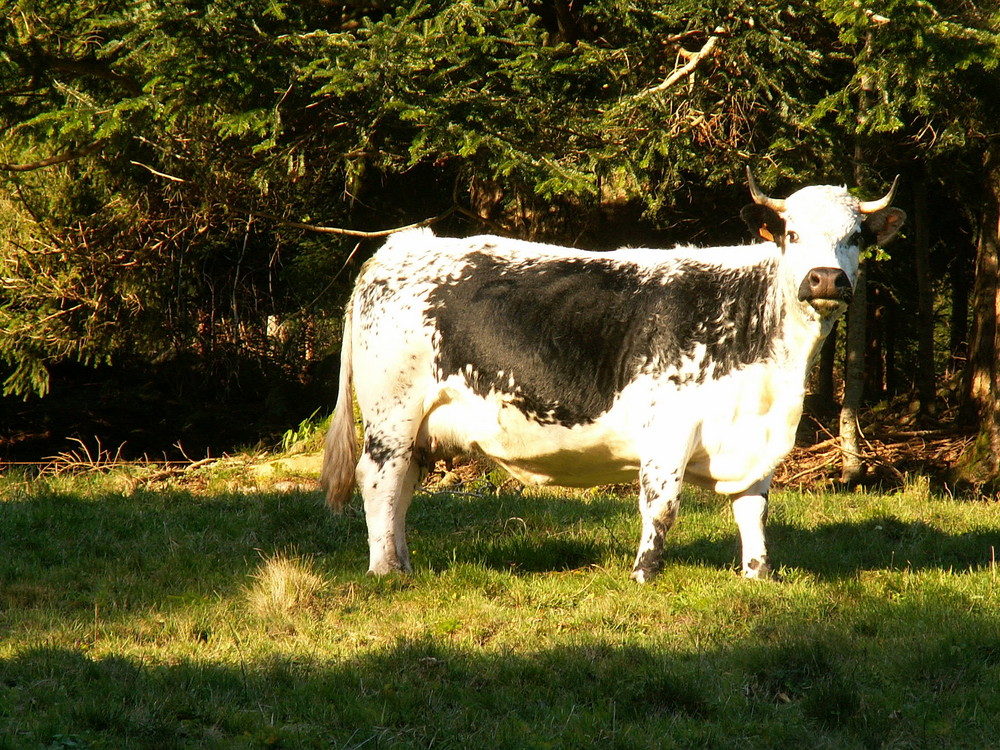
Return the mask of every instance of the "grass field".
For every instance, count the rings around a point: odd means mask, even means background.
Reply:
[[[666,550],[665,573],[645,587],[627,580],[640,524],[633,497],[600,492],[497,494],[488,486],[418,496],[409,516],[415,575],[367,578],[364,519],[358,510],[331,517],[317,493],[227,467],[204,470],[197,482],[146,486],[127,472],[0,481],[0,748],[750,748],[995,748],[1000,727],[1000,612],[995,554],[1000,544],[1000,508],[996,502],[936,496],[919,480],[897,494],[773,492],[769,544],[784,579],[778,584],[739,580],[737,534],[726,502],[708,493],[688,492]]]

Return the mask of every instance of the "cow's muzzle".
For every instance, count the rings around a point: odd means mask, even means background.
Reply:
[[[849,279],[845,272],[838,268],[817,267],[810,270],[801,282],[798,292],[798,300],[807,302],[826,301],[840,302],[846,304],[850,303],[853,295],[853,288]]]

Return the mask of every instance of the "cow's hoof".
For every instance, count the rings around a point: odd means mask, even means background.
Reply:
[[[371,566],[367,572],[367,575],[375,577],[382,577],[388,575],[403,575],[412,573],[412,570],[397,564],[381,564],[376,566]]]
[[[778,575],[767,562],[754,558],[743,569],[742,574],[745,579],[752,580],[757,580],[774,581],[779,579]]]
[[[630,576],[631,580],[635,581],[642,584],[649,582],[655,577],[657,571],[653,571],[641,569],[634,569]]]

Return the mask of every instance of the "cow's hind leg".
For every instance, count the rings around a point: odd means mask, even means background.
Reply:
[[[740,531],[742,551],[742,568],[743,576],[750,579],[765,579],[773,577],[768,560],[765,533],[768,508],[768,492],[771,480],[770,476],[752,486],[732,503],[734,517]]]
[[[357,468],[357,477],[364,500],[370,555],[369,574],[382,575],[396,571],[411,572],[412,568],[405,536],[405,519],[419,476],[419,468],[414,459],[413,438],[389,436],[374,429],[366,432],[362,455]]]
[[[633,580],[643,583],[649,580],[659,572],[662,566],[662,556],[665,536],[674,523],[678,513],[683,471],[677,467],[666,469],[656,464],[647,464],[642,467],[640,474],[639,508],[642,521],[642,528],[639,547],[631,576]]]

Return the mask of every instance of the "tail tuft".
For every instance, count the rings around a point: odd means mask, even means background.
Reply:
[[[349,305],[343,329],[338,400],[335,412],[326,436],[324,447],[325,451],[320,481],[326,492],[326,501],[329,509],[340,512],[349,501],[354,486],[357,461],[357,439],[355,427],[353,404],[353,377],[351,331],[351,314]]]

